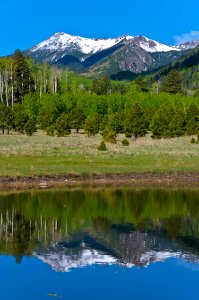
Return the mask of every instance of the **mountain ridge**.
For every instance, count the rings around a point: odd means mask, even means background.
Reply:
[[[91,39],[67,34],[63,32],[58,32],[51,36],[47,39],[31,48],[25,51],[25,54],[30,56],[37,62],[46,62],[78,72],[87,74],[90,76],[98,76],[111,75],[117,73],[117,72],[130,71],[134,73],[141,73],[145,71],[150,71],[166,65],[186,54],[199,45],[199,40],[195,40],[178,46],[170,46],[140,35],[136,36],[125,35],[114,38],[95,38]]]

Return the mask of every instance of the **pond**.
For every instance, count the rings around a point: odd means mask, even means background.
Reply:
[[[151,189],[97,189],[81,188],[83,189],[52,191],[36,191],[9,193],[0,193],[0,266],[1,300],[22,300],[61,299],[128,299],[154,299],[198,299],[199,269],[199,190]]]

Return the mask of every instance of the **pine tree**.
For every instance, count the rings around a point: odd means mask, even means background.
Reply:
[[[73,128],[76,129],[77,134],[79,130],[79,129],[83,128],[84,123],[85,119],[85,116],[82,109],[77,107],[76,108],[75,107],[71,113],[71,119]]]
[[[146,78],[145,78],[141,76],[139,76],[135,81],[136,86],[138,91],[141,92],[149,92],[150,88],[149,83]]]
[[[7,129],[8,135],[10,130],[13,126],[13,117],[12,110],[9,106],[8,108],[4,103],[1,103],[0,106],[0,127],[2,130],[2,134],[6,133],[5,132],[5,129]]]
[[[90,117],[86,119],[85,123],[84,128],[85,133],[89,136],[97,134],[99,131],[99,125],[96,118],[94,117],[96,116],[90,116]]]
[[[62,113],[58,118],[56,121],[56,123],[55,127],[57,131],[57,136],[62,137],[68,135],[72,134],[71,133],[71,123],[69,115],[68,115],[64,113]]]
[[[19,104],[18,104],[14,106],[13,110],[14,122],[14,126],[17,131],[21,133],[25,132],[24,131],[25,125],[28,120],[28,115],[23,105]]]
[[[150,125],[150,130],[152,131],[154,139],[155,138],[159,138],[163,137],[165,138],[169,137],[173,137],[173,132],[171,128],[171,122],[175,115],[175,111],[171,107],[167,106],[169,107],[162,107],[157,110],[154,115]]]
[[[31,118],[29,118],[24,127],[24,129],[26,133],[28,136],[32,136],[33,133],[36,132],[37,129],[35,119]]]
[[[144,136],[147,132],[148,126],[144,111],[142,107],[141,107],[139,103],[135,103],[126,113],[124,123],[124,131],[127,137],[133,134],[136,138],[140,136]]]
[[[26,58],[25,58],[20,50],[16,50],[13,56],[13,77],[14,83],[13,81],[14,93],[14,101],[17,103],[22,103],[23,96],[28,93],[34,90],[34,83],[30,68],[27,62]]]
[[[189,107],[187,111],[186,118],[187,123],[186,124],[186,129],[188,134],[191,135],[197,134],[197,133],[199,129],[199,113],[198,109],[196,105],[192,103]]]
[[[182,81],[180,76],[178,72],[174,70],[168,74],[163,83],[161,91],[173,94],[182,93]]]

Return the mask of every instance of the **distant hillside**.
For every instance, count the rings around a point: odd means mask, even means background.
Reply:
[[[163,76],[166,76],[170,71],[175,70],[180,71],[178,72],[183,71],[186,69],[191,69],[191,68],[199,66],[199,47],[197,47],[183,57],[169,64],[169,65],[159,69],[154,72],[151,72],[152,78],[155,80],[157,80]]]

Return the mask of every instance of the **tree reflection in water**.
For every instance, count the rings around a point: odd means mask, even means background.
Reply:
[[[133,190],[127,189],[112,189],[94,190],[88,189],[65,191],[30,192],[11,194],[0,194],[0,248],[1,254],[16,256],[16,262],[20,263],[23,257],[32,255],[51,265],[54,270],[64,272],[78,266],[83,266],[97,263],[102,264],[120,264],[128,267],[135,266],[143,266],[172,257],[181,257],[188,261],[199,262],[199,190]]]

